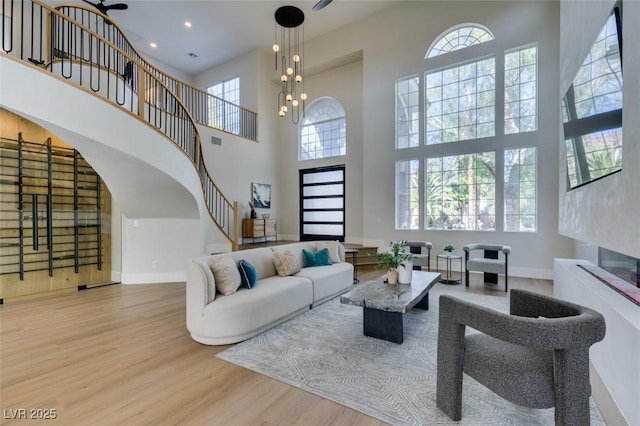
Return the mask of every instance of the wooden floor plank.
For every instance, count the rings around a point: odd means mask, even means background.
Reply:
[[[57,418],[47,424],[76,425],[158,425],[162,424],[215,425],[380,425],[384,423],[336,403],[218,359],[214,355],[230,346],[206,346],[191,340],[185,325],[185,283],[140,285],[113,285],[43,298],[0,305],[0,398],[3,410],[30,409],[55,409]],[[510,286],[514,288],[530,288],[550,295],[550,281],[511,278]],[[458,284],[454,290],[499,294],[501,290],[486,289],[481,285],[467,289]],[[361,270],[360,281],[381,275],[379,271]],[[2,418],[2,425],[42,423]]]

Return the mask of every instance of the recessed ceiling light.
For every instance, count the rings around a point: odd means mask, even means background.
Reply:
[[[185,21],[184,23],[185,27],[190,28],[192,27],[192,23],[188,21]]]
[[[157,47],[157,44],[152,42],[150,43],[150,47],[155,48]]]

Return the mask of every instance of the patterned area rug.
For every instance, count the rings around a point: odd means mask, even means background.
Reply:
[[[464,375],[462,421],[454,422],[435,406],[438,296],[447,291],[447,287],[438,284],[430,291],[430,307],[429,311],[413,310],[404,318],[404,343],[400,345],[364,336],[362,329],[362,308],[341,304],[338,298],[332,300],[249,340],[238,344],[218,354],[217,357],[328,399],[394,425],[554,425],[554,409],[536,410],[517,406],[496,395],[468,376]],[[508,298],[455,292],[455,295],[495,309],[508,311]],[[591,406],[591,425],[605,426],[593,402]]]

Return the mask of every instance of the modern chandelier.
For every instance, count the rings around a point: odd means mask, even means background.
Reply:
[[[298,8],[294,6],[282,6],[275,11],[275,41],[273,47],[276,71],[280,70],[280,76],[281,88],[278,94],[278,115],[283,118],[290,112],[294,124],[298,124],[301,110],[304,117],[305,100],[308,98],[304,90],[303,76],[304,32],[303,23],[305,14]]]

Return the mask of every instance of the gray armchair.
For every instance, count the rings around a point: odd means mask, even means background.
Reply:
[[[461,417],[463,372],[467,374],[500,396],[516,404],[532,408],[550,408],[555,406],[555,425],[588,425],[590,421],[589,398],[591,391],[589,380],[589,349],[591,345],[603,339],[605,335],[605,322],[602,315],[588,308],[523,290],[512,290],[510,294],[510,314],[502,313],[446,295],[439,298],[439,321],[437,359],[437,404],[452,420],[459,421]],[[481,332],[464,336],[466,325]]]
[[[466,287],[469,287],[469,271],[479,271],[484,273],[484,283],[498,285],[498,274],[504,274],[505,278],[505,292],[508,292],[508,256],[512,250],[508,245],[480,244],[467,244],[463,248],[465,255],[465,273]],[[484,257],[478,257],[470,258],[470,253],[475,250],[484,250]],[[501,259],[500,253],[504,254]]]
[[[406,242],[405,244],[409,249],[410,253],[414,254],[413,269],[416,270],[422,270],[422,267],[426,267],[429,272],[430,270],[430,256],[431,250],[433,246],[431,242],[417,242],[414,241],[410,242]],[[426,251],[426,253],[423,253],[423,247]]]

